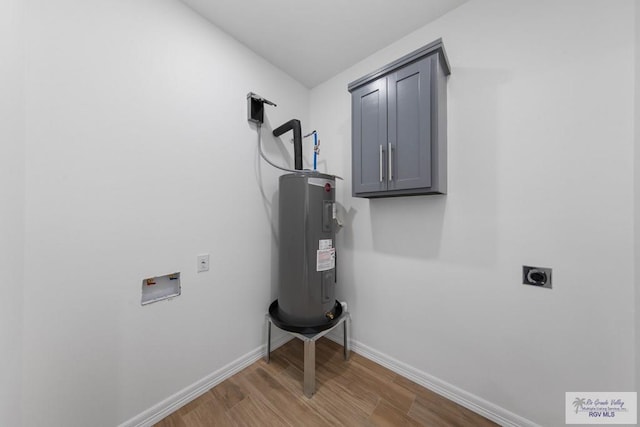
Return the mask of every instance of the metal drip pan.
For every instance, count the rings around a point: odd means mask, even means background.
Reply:
[[[305,335],[310,334],[316,334],[332,327],[337,324],[341,317],[343,312],[342,305],[339,301],[336,300],[333,310],[334,318],[330,320],[328,318],[326,323],[312,326],[302,326],[290,324],[287,322],[281,319],[279,313],[278,300],[274,300],[269,307],[269,314],[274,324],[279,328],[286,331],[293,332]]]

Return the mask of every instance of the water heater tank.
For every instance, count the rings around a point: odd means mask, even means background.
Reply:
[[[308,172],[302,173],[294,173],[282,175],[279,180],[279,285],[278,304],[279,316],[281,320],[295,326],[321,326],[333,319],[336,301],[335,296],[336,271],[335,226],[335,177],[315,172]]]

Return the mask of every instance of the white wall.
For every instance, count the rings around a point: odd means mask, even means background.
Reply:
[[[258,164],[256,131],[246,121],[246,94],[252,90],[279,104],[266,114],[273,127],[295,116],[308,125],[309,91],[195,14],[178,0],[103,1],[95,2],[30,0],[28,19],[26,248],[24,362],[24,426],[113,426],[125,421],[263,344],[263,316],[274,294],[270,204],[277,184],[278,173]],[[182,296],[173,300],[140,307],[140,290],[142,278],[182,271]],[[274,158],[291,157],[289,144],[266,138],[267,150]],[[196,254],[211,253],[211,272],[196,275]]]
[[[474,0],[402,39],[312,90],[311,115],[314,128],[321,134],[328,169],[347,177],[340,195],[345,211],[347,228],[338,236],[341,253],[340,295],[351,304],[354,340],[544,426],[564,424],[564,392],[634,389],[633,254],[634,93],[634,1],[540,1]],[[449,195],[369,200],[351,198],[350,105],[347,83],[439,37],[443,38],[453,70],[448,83]],[[521,285],[521,265],[553,267],[554,290],[540,289]]]
[[[318,129],[322,142],[321,169],[347,178],[340,191],[347,227],[340,233],[342,297],[350,302],[355,340],[543,425],[563,424],[565,390],[633,389],[633,155],[634,73],[633,2],[475,0],[352,67],[310,92],[173,0],[97,2],[30,0],[27,30],[26,256],[24,322],[24,425],[111,426],[119,424],[262,344],[263,311],[275,294],[275,245],[271,207],[278,173],[257,162],[255,130],[245,122],[245,94],[253,90],[279,104],[267,114],[273,127],[293,117],[301,118],[305,129]],[[449,195],[370,201],[350,198],[350,104],[347,83],[438,37],[443,37],[454,70],[449,82],[449,169]],[[13,0],[0,7],[1,56],[16,59],[0,64],[0,116],[13,118],[0,123],[2,198],[14,203],[2,203],[0,270],[16,284],[22,283],[24,165],[21,101],[20,1]],[[19,425],[21,289],[3,282],[0,345],[8,350],[0,397],[0,425]],[[173,301],[139,307],[141,278],[182,270],[184,294]],[[522,263],[554,267],[554,291],[519,285]],[[266,137],[267,150],[273,158],[291,158],[289,145]],[[195,274],[195,255],[211,252],[211,272]],[[528,194],[549,207],[533,209]],[[638,56],[638,11],[636,7],[636,65]]]
[[[23,91],[24,61],[23,6],[21,0],[8,0],[0,3],[0,71],[0,271],[2,277],[0,281],[0,387],[0,426],[20,426],[21,376],[21,346],[24,238],[24,182],[25,168],[24,145],[24,112]]]
[[[637,214],[640,213],[640,6],[636,1],[635,8],[635,101],[634,107],[635,123],[635,160],[634,164],[635,176],[635,194],[634,216],[635,220],[634,224],[635,230],[635,272],[634,276],[635,288],[635,341],[636,345],[635,356],[636,381],[634,390],[640,392],[640,216]]]

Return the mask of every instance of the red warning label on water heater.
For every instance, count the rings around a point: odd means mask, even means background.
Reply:
[[[335,248],[331,248],[327,249],[321,249],[317,251],[317,271],[323,271],[330,270],[335,268]]]

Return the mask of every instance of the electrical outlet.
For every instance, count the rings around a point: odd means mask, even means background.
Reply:
[[[210,262],[209,254],[202,254],[197,256],[197,270],[199,273],[209,271],[209,260]]]
[[[523,271],[522,275],[523,279],[523,284],[536,286],[545,288],[552,289],[552,269],[550,268],[527,266],[523,266]]]

